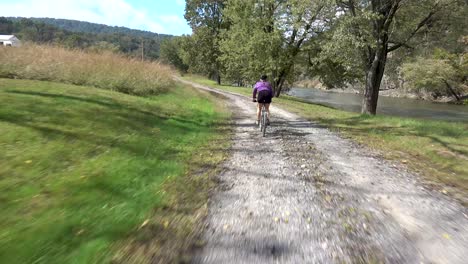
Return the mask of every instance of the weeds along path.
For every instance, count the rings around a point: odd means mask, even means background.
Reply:
[[[245,96],[219,91],[191,83],[195,87],[223,94],[234,113],[235,136],[230,159],[224,165],[224,171],[219,176],[219,187],[211,198],[204,236],[205,245],[195,256],[194,263],[399,263],[466,263],[464,258],[468,255],[468,224],[467,209],[444,195],[430,190],[421,185],[417,176],[412,174],[401,165],[380,158],[378,154],[359,146],[316,124],[302,119],[276,107],[272,107],[272,125],[268,128],[267,137],[263,139],[259,130],[253,125],[255,105]]]

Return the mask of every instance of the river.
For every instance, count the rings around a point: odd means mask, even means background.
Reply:
[[[452,121],[468,122],[468,106],[464,105],[457,105],[441,103],[434,103],[426,101],[402,98],[396,98],[380,96],[377,110],[377,114],[381,114],[405,117],[409,117],[430,119]],[[361,108],[362,95],[346,93],[327,92],[319,89],[303,88],[292,88],[287,94],[297,97],[309,102],[316,103],[348,111],[356,112],[360,112]]]

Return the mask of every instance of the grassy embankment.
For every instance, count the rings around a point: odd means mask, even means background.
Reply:
[[[275,98],[274,103],[311,120],[317,121],[330,128],[338,131],[343,135],[379,151],[387,158],[400,161],[427,178],[433,183],[443,183],[434,187],[446,191],[447,186],[455,187],[453,195],[457,196],[466,202],[466,194],[468,190],[468,123],[435,121],[428,120],[394,117],[382,115],[368,116],[343,111],[324,106],[304,102],[292,97],[283,95],[279,98]],[[218,86],[215,82],[196,76],[187,76],[186,79],[220,89],[251,96],[251,89],[228,86]]]
[[[208,190],[212,184],[210,174],[224,157],[222,150],[226,135],[221,135],[218,124],[228,118],[221,106],[214,104],[209,95],[192,89],[174,84],[167,68],[157,64],[139,62],[108,54],[102,56],[47,47],[30,47],[36,52],[26,49],[0,49],[0,75],[14,77],[90,84],[107,89],[124,91],[131,94],[151,94],[147,96],[135,96],[91,87],[43,81],[0,79],[0,243],[0,263],[142,263],[158,260],[169,262],[183,259],[195,240],[197,221],[203,216]],[[63,72],[69,72],[69,79],[63,78]],[[58,65],[50,65],[52,59]]]

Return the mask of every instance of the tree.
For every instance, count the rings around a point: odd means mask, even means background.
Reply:
[[[456,0],[356,0],[338,0],[336,17],[333,22],[333,34],[330,39],[328,50],[332,49],[336,50],[342,47],[346,57],[353,61],[360,61],[359,65],[365,72],[365,90],[361,113],[376,115],[379,91],[388,56],[392,52],[402,47],[410,47],[413,37],[428,29],[450,5],[456,4]]]
[[[364,82],[365,71],[359,56],[359,50],[352,45],[343,45],[347,40],[338,40],[335,36],[337,33],[333,30],[328,30],[320,35],[318,38],[308,42],[304,48],[304,52],[300,58],[299,65],[306,69],[301,73],[306,76],[318,78],[323,85],[328,88],[343,88],[349,85],[359,84]]]
[[[12,34],[14,29],[14,25],[13,22],[4,17],[0,17],[0,33],[5,34]]]
[[[68,48],[83,48],[87,46],[87,41],[82,35],[78,34],[74,34],[70,35],[63,41],[63,45]]]
[[[216,79],[219,85],[221,82],[220,70],[221,66],[218,60],[220,53],[219,48],[220,32],[228,26],[224,21],[223,12],[226,0],[186,0],[185,16],[184,16],[189,23],[193,31],[193,41],[196,46],[192,48],[198,49],[198,55],[195,62],[198,67],[192,67],[200,73],[205,74]]]
[[[172,65],[176,68],[183,73],[187,73],[189,66],[184,60],[186,57],[184,50],[184,42],[186,42],[186,39],[191,38],[188,36],[182,36],[180,37],[176,37],[169,39],[164,40],[161,44],[161,48],[160,52],[161,56],[161,60],[165,63]]]
[[[439,49],[435,51],[433,58],[428,59],[420,57],[413,62],[404,64],[401,70],[409,83],[415,90],[419,91],[423,89],[426,89],[438,95],[451,95],[455,97],[457,101],[460,101],[460,94],[468,89],[468,53],[464,53],[459,55],[449,53]]]
[[[303,45],[324,30],[324,24],[320,22],[327,6],[327,1],[273,0],[229,0],[226,7],[225,16],[231,28],[223,34],[223,40],[221,44],[222,55],[220,59],[226,67],[226,73],[231,77],[244,78],[251,82],[259,77],[261,73],[270,73],[276,96],[280,96],[285,81],[292,76],[296,59],[302,50]]]
[[[99,41],[90,46],[88,49],[89,50],[93,52],[100,53],[108,52],[117,53],[119,49],[119,47],[111,43],[104,41]]]
[[[277,5],[272,5],[272,1],[260,5],[254,1],[229,0],[225,12],[225,16],[230,25],[229,30],[224,32],[220,44],[221,55],[219,60],[224,66],[224,73],[228,79],[241,84],[245,82],[252,82],[258,79],[261,74],[269,73],[269,75],[274,75],[278,68],[277,62],[280,61],[278,57],[279,53],[278,48],[281,44],[281,39],[280,32],[274,30],[274,22]]]

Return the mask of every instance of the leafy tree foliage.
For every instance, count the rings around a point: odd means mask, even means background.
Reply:
[[[220,58],[226,68],[226,73],[229,78],[244,80],[251,82],[257,79],[261,73],[269,73],[274,85],[276,96],[280,95],[282,88],[288,77],[293,77],[295,61],[302,50],[305,43],[316,37],[326,29],[322,22],[327,12],[327,1],[308,1],[292,0],[288,1],[276,0],[230,0],[227,4],[225,15],[231,26],[229,30],[224,33],[221,43],[222,54]]]
[[[221,83],[221,70],[222,66],[217,59],[220,55],[219,43],[222,30],[228,29],[228,24],[225,23],[223,12],[227,1],[225,0],[186,0],[185,17],[192,28],[193,32],[193,37],[191,41],[193,42],[193,48],[198,49],[196,53],[191,52],[191,68],[196,72],[208,75],[210,77],[216,79],[219,84]]]
[[[182,36],[180,37],[176,37],[169,39],[164,40],[161,44],[161,60],[166,63],[172,65],[176,68],[183,73],[187,73],[189,69],[189,64],[190,62],[189,57],[186,52],[187,48],[186,47],[189,40],[190,42],[190,36]]]
[[[261,74],[268,73],[271,75],[279,68],[276,62],[280,59],[276,58],[279,54],[277,47],[281,45],[281,37],[279,31],[274,31],[273,25],[278,6],[271,1],[266,3],[259,4],[254,1],[231,0],[225,13],[227,19],[231,25],[229,31],[225,31],[220,46],[222,54],[219,59],[225,67],[224,73],[228,79],[239,84],[250,83],[258,79]]]
[[[417,87],[440,85],[440,80],[433,83],[415,81],[419,79],[426,79],[422,75],[423,69],[415,61],[422,62],[438,70],[444,65],[450,65],[440,73],[457,94],[458,87],[464,87],[466,80],[462,63],[458,63],[447,57],[465,58],[466,48],[458,39],[468,35],[468,2],[464,0],[322,0],[312,1],[290,0],[189,0],[186,4],[186,18],[192,27],[194,34],[186,38],[183,45],[179,45],[184,51],[176,51],[191,71],[218,77],[222,74],[227,80],[241,85],[250,84],[256,80],[260,74],[266,73],[272,77],[277,97],[285,83],[300,78],[319,78],[327,87],[345,87],[351,85],[365,86],[361,113],[376,114],[379,91],[385,73],[388,79],[404,84],[403,78],[410,78],[409,82]],[[445,50],[450,56],[443,58],[436,58],[432,55],[437,48]],[[415,67],[414,72],[409,69]]]
[[[415,90],[419,91],[423,89],[427,89],[432,92],[435,96],[444,95],[449,95],[454,96],[459,102],[461,93],[468,90],[468,53],[463,53],[459,55],[449,53],[445,50],[437,49],[434,54],[433,58],[427,58],[419,57],[413,62],[404,64],[401,70],[405,76],[407,80]]]
[[[416,36],[426,32],[436,25],[436,21],[440,20],[452,6],[458,4],[457,0],[423,0],[419,1],[413,0],[378,0],[372,1],[354,0],[337,1],[337,15],[331,24],[332,28],[329,38],[326,42],[322,56],[329,59],[335,63],[353,71],[360,69],[365,75],[359,79],[365,84],[365,92],[362,105],[362,113],[371,114],[376,114],[377,104],[380,87],[389,54],[403,47],[412,47],[419,43],[412,42]],[[336,58],[337,52],[343,52],[344,60]]]
[[[12,21],[4,17],[0,17],[0,33],[3,34],[11,34],[14,30],[14,25]]]

